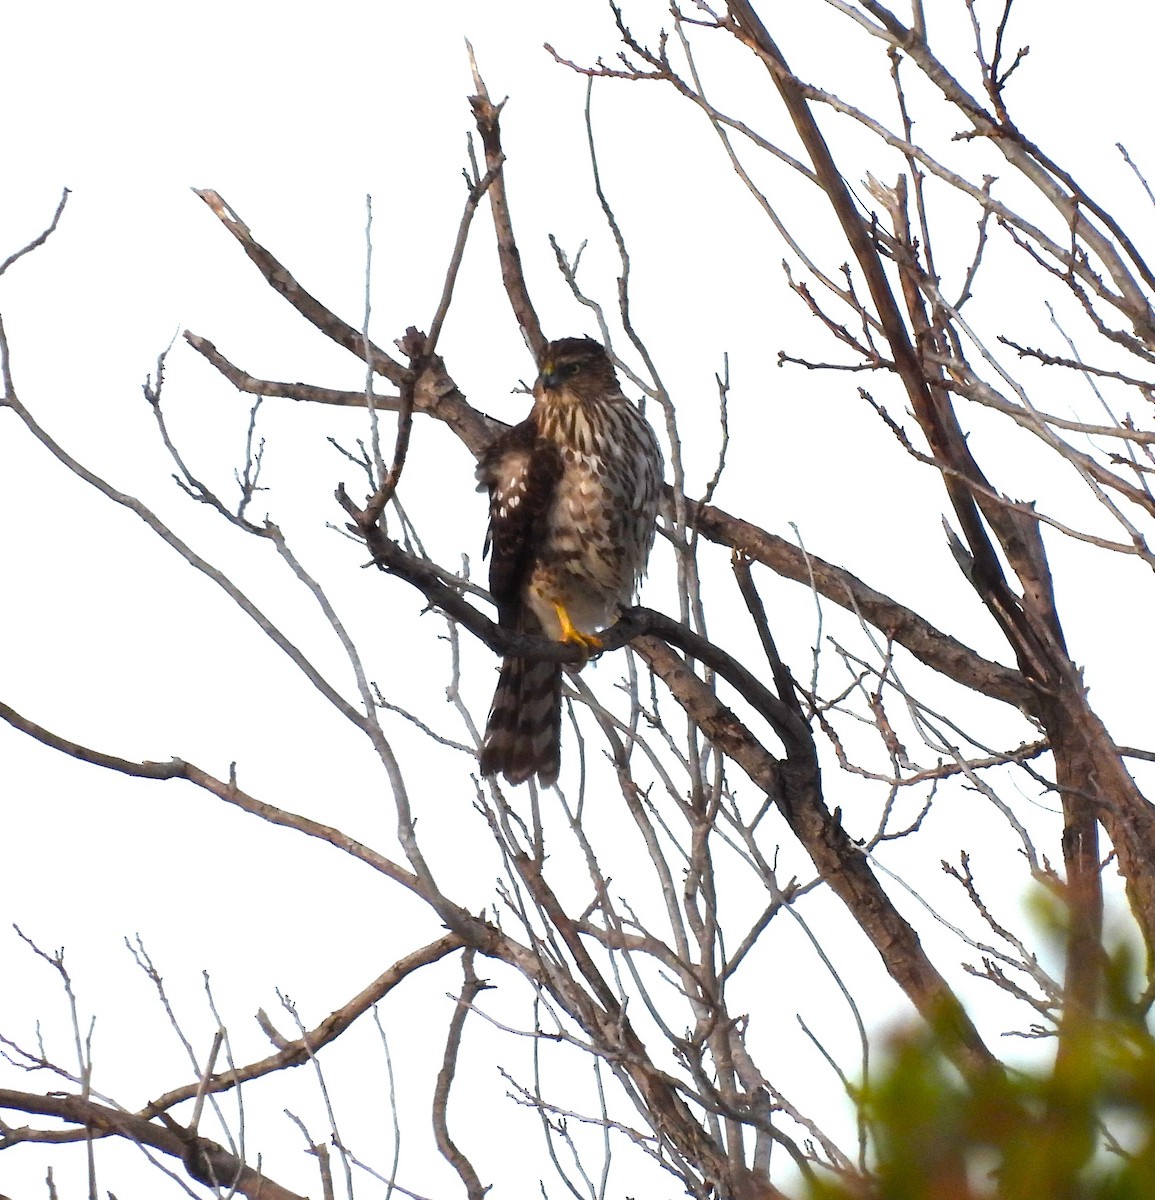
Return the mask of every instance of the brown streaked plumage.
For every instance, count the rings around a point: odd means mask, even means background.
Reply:
[[[595,649],[601,646],[596,632],[611,623],[633,596],[652,547],[663,469],[661,452],[652,429],[635,406],[624,397],[604,347],[589,338],[565,338],[546,346],[529,417],[500,436],[482,457],[476,476],[490,494],[490,585],[502,627]],[[509,657],[503,661],[480,755],[482,775],[501,774],[514,785],[536,775],[542,786],[555,783],[560,765],[561,665]]]

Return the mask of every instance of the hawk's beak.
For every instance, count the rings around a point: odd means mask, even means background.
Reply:
[[[547,390],[551,390],[555,388],[560,384],[561,380],[553,362],[547,360],[542,366],[539,375],[543,388]]]

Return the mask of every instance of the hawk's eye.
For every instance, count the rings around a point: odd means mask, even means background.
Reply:
[[[575,362],[566,362],[568,363],[558,364],[557,373],[563,377],[571,377],[577,373],[579,369],[579,364]]]

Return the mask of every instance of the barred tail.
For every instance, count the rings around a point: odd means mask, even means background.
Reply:
[[[483,776],[503,774],[510,784],[520,784],[536,774],[542,787],[552,785],[558,777],[560,762],[562,668],[559,664],[508,657],[503,660],[480,754],[480,769]]]

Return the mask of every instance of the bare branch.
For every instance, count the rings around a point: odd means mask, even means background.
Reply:
[[[499,119],[504,102],[494,106],[477,66],[472,49],[467,43],[476,92],[470,101],[484,150],[487,175],[494,175],[488,189],[496,235],[503,282],[521,331],[536,363],[541,361],[547,342],[527,289],[520,254],[514,237],[502,167],[505,159],[501,146]]]
[[[447,1112],[449,1093],[454,1079],[464,1022],[478,995],[490,985],[476,976],[473,965],[474,951],[467,948],[462,958],[464,985],[458,998],[447,1036],[442,1066],[438,1076],[433,1102],[433,1123],[438,1149],[459,1175],[469,1200],[481,1200],[490,1188],[482,1185],[472,1164],[456,1145],[449,1134]]]
[[[4,274],[16,261],[40,247],[56,229],[70,194],[70,189],[65,188],[62,193],[56,209],[50,223],[39,235],[26,245],[13,253],[0,263],[0,277]]]
[[[89,1129],[98,1134],[120,1136],[143,1146],[151,1147],[181,1161],[188,1176],[197,1182],[214,1188],[224,1184],[250,1200],[305,1200],[251,1167],[216,1143],[199,1136],[166,1116],[163,1126],[78,1096],[57,1094],[44,1096],[0,1088],[0,1108],[58,1118]],[[0,1146],[7,1138],[0,1135]]]
[[[404,368],[372,343],[366,344],[362,331],[355,329],[330,311],[301,286],[283,265],[264,247],[254,239],[249,228],[219,194],[211,190],[193,189],[239,243],[272,288],[286,299],[303,316],[329,338],[369,364],[374,371],[396,384],[400,384],[405,374]]]

